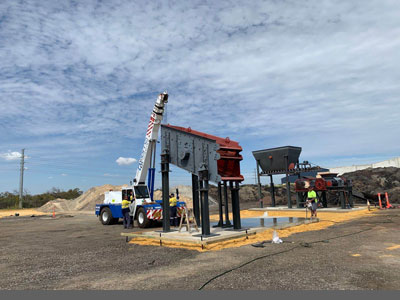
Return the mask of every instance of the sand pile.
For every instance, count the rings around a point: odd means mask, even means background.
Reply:
[[[57,198],[59,199],[52,200],[46,203],[41,207],[38,210],[38,211],[43,212],[51,212],[54,210],[53,209],[58,212],[63,211],[71,211],[70,204],[73,200],[69,200],[63,199]]]
[[[115,186],[108,184],[105,185],[91,188],[79,197],[73,200],[72,201],[72,210],[78,210],[76,211],[87,210],[94,210],[96,204],[100,204],[104,202],[104,193],[110,190],[121,190],[122,188],[127,186]]]
[[[121,190],[122,186],[116,186],[108,184],[102,186],[94,187],[90,189],[77,198],[72,200],[60,199],[53,200],[48,202],[38,209],[38,211],[45,212],[52,212],[54,207],[57,212],[80,211],[94,211],[96,203],[97,204],[103,203],[104,199],[104,192],[111,190]]]

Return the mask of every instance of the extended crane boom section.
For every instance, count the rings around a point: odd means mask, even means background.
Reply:
[[[155,162],[156,143],[158,136],[159,129],[162,121],[164,110],[165,105],[168,101],[168,94],[165,92],[159,95],[153,109],[147,129],[143,148],[141,156],[134,181],[134,185],[138,185],[145,184],[147,173],[149,168],[153,168],[156,166],[150,164]]]

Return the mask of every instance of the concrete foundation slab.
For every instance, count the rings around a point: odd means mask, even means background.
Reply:
[[[163,241],[186,243],[184,244],[192,244],[205,245],[248,236],[254,235],[267,229],[281,229],[298,225],[319,222],[318,218],[309,219],[290,217],[261,217],[256,218],[241,218],[242,229],[238,230],[234,230],[233,228],[229,228],[211,227],[211,236],[202,236],[200,231],[198,232],[193,229],[190,233],[183,227],[180,233],[177,229],[173,229],[169,232],[165,233],[158,230],[148,231],[141,233],[121,233],[122,236],[133,239],[137,238],[141,239],[158,240],[161,246]]]
[[[252,211],[286,211],[290,212],[297,211],[305,211],[305,208],[289,208],[286,206],[278,206],[274,207],[254,208],[250,208],[247,210]],[[343,209],[339,207],[332,207],[330,208],[318,208],[317,212],[331,212],[346,213],[354,211],[359,211],[367,209],[367,207],[357,207],[349,209]]]

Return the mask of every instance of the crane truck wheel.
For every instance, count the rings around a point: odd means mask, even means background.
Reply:
[[[107,207],[106,207],[101,210],[100,215],[99,217],[102,224],[105,225],[109,225],[113,224],[115,220],[114,219],[112,216],[112,214],[111,210]]]
[[[144,208],[140,207],[137,214],[137,221],[140,228],[145,228],[150,226],[151,220],[148,219]]]

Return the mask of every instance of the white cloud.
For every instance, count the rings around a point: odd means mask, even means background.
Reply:
[[[6,160],[7,161],[20,160],[21,158],[21,153],[19,152],[10,152],[9,150],[9,152],[1,154],[0,153],[0,157]],[[25,158],[27,158],[26,155]]]
[[[104,173],[103,176],[108,177],[118,177],[121,175],[114,174]]]
[[[61,176],[67,176],[67,174],[63,173],[62,172]]]
[[[137,160],[135,158],[131,158],[119,157],[116,161],[118,165],[130,165],[136,162]]]
[[[0,49],[0,96],[2,107],[0,111],[0,141],[10,141],[6,147],[21,149],[35,144],[36,150],[45,156],[61,155],[73,161],[88,161],[96,154],[104,162],[116,152],[122,142],[132,149],[132,156],[139,156],[151,109],[158,93],[166,89],[170,92],[168,107],[168,121],[175,125],[190,126],[195,129],[239,141],[247,153],[242,163],[254,166],[251,150],[290,144],[302,146],[308,160],[319,155],[338,158],[350,155],[378,156],[399,153],[400,145],[393,136],[400,136],[400,86],[397,82],[400,75],[400,21],[398,0],[344,1],[325,0],[283,1],[175,1],[172,5],[162,1],[132,1],[122,0],[97,2],[85,1],[71,2],[27,0],[23,2],[0,1],[1,20]],[[124,160],[120,165],[132,164]]]

